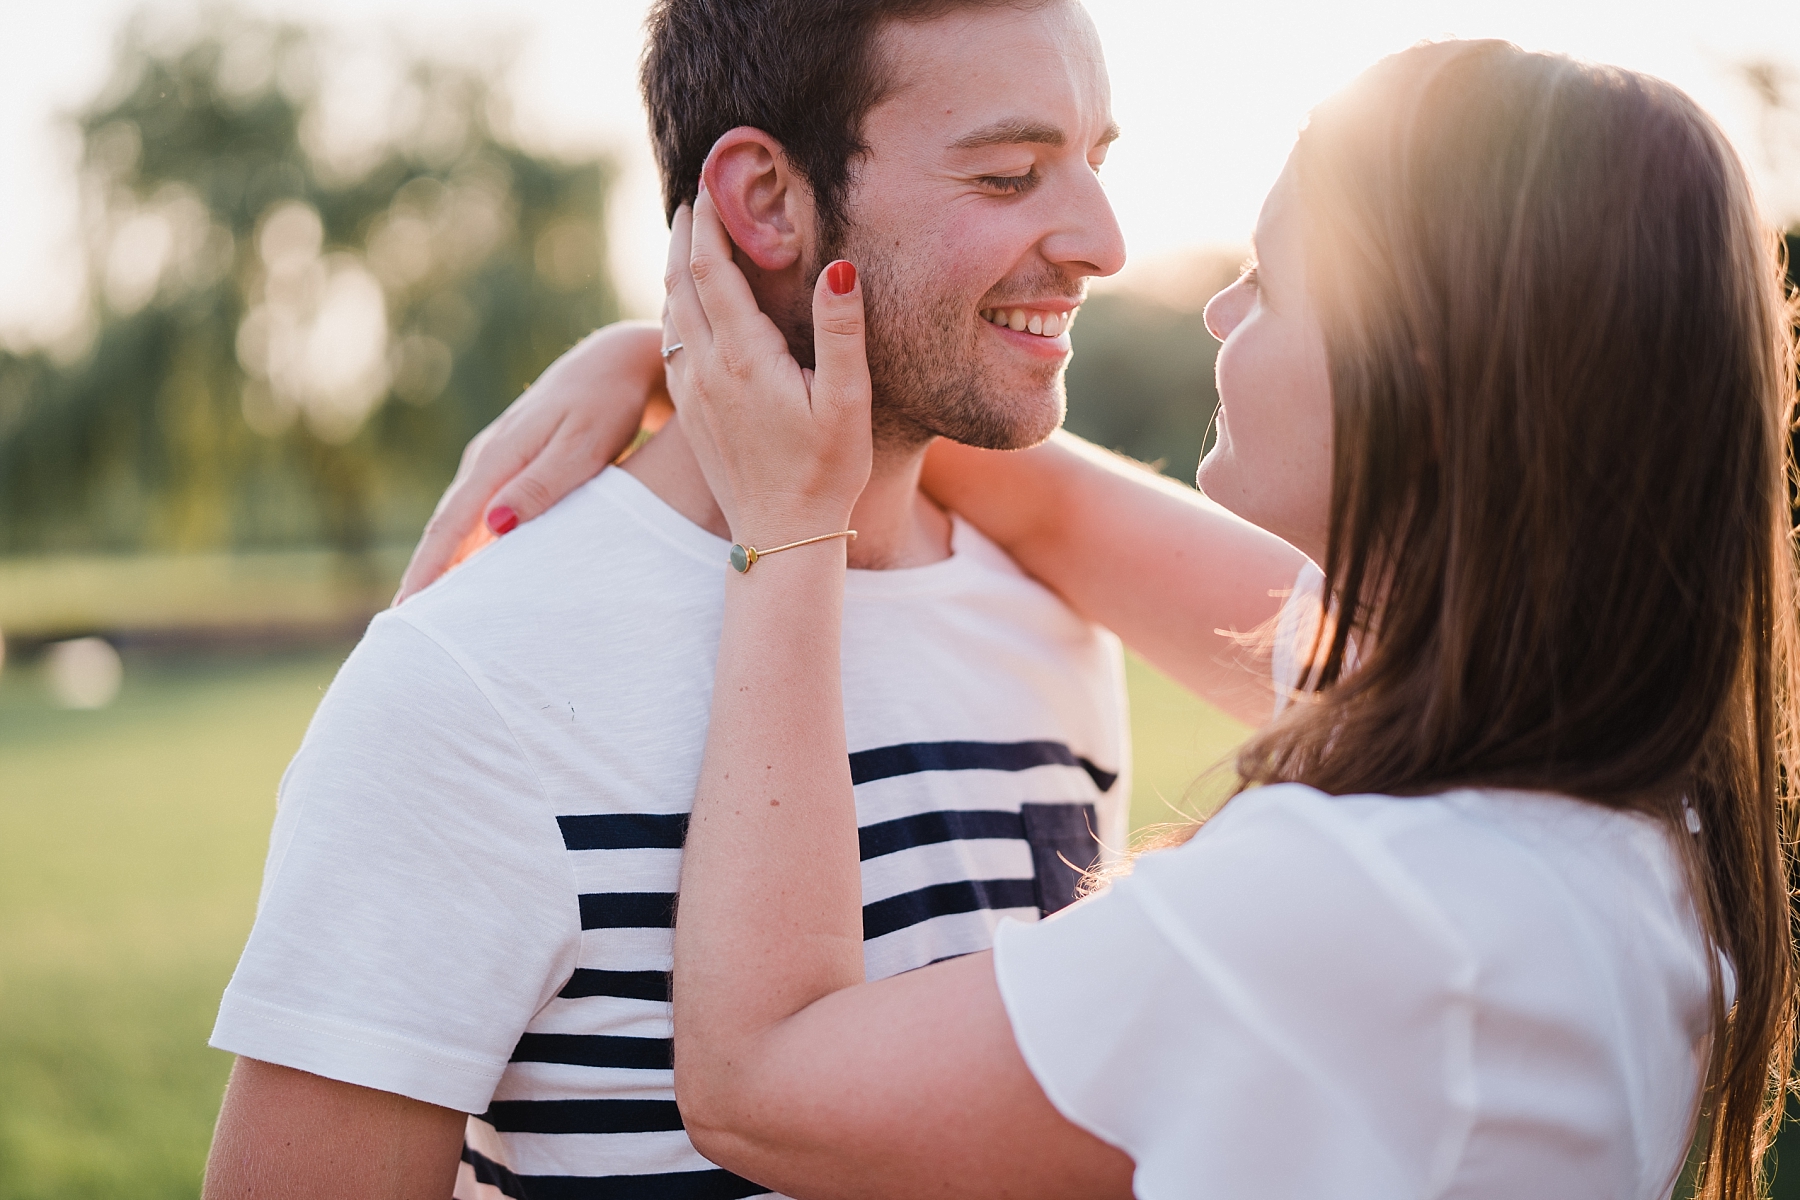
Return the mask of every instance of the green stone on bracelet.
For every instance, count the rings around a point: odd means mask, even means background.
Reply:
[[[731,546],[728,560],[733,569],[741,574],[746,573],[763,556],[839,538],[854,539],[857,535],[855,530],[845,530],[808,538],[763,550],[740,543],[735,543]]]

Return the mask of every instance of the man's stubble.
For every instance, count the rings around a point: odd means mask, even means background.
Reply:
[[[967,445],[990,449],[1021,449],[1041,442],[1062,423],[1065,406],[1062,364],[1047,363],[1017,371],[1009,384],[995,378],[980,354],[979,339],[987,335],[971,318],[967,299],[934,291],[931,270],[851,231],[808,267],[811,280],[830,262],[842,257],[856,263],[864,291],[867,352],[871,379],[873,435],[878,454],[906,454],[940,436]],[[770,314],[802,365],[814,364],[810,290],[798,294],[787,311]],[[1048,285],[1053,293],[1067,294],[1068,284],[1057,279]]]

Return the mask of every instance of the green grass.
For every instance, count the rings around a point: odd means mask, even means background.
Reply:
[[[229,1058],[204,1046],[214,1009],[251,919],[277,780],[339,655],[161,671],[128,661],[126,684],[115,706],[95,713],[53,710],[32,673],[9,668],[0,686],[0,1198],[194,1197]]]
[[[1231,753],[1248,733],[1248,728],[1207,705],[1157,671],[1133,657],[1127,657],[1127,671],[1134,753],[1131,810],[1134,831],[1150,826],[1185,821],[1194,816],[1210,814],[1223,800],[1235,778],[1230,769]]]
[[[0,1200],[70,1200],[109,1197],[155,1200],[195,1195],[230,1058],[204,1046],[216,1006],[252,917],[278,779],[342,654],[160,666],[127,659],[126,684],[114,706],[94,713],[55,710],[34,671],[10,665],[0,677]],[[1135,824],[1167,820],[1193,780],[1230,748],[1242,731],[1139,663],[1129,671],[1136,747]],[[1202,808],[1213,793],[1201,788],[1192,801]]]

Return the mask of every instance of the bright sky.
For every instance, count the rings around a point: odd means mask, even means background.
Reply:
[[[1227,5],[1178,0],[1088,0],[1109,58],[1115,115],[1126,135],[1114,147],[1104,173],[1135,263],[1155,263],[1187,248],[1247,241],[1263,193],[1273,181],[1307,110],[1380,56],[1424,38],[1488,35],[1652,72],[1680,84],[1719,119],[1756,170],[1772,210],[1800,217],[1800,122],[1771,133],[1736,66],[1751,58],[1785,63],[1800,101],[1800,8],[1785,0],[1386,0],[1379,4],[1346,4],[1339,0],[1243,0]],[[644,0],[324,0],[244,0],[249,8],[332,22],[360,37],[399,39],[451,51],[515,40],[517,110],[531,141],[550,148],[611,150],[627,169],[610,219],[614,264],[629,310],[648,315],[658,306],[665,231],[634,84]],[[81,292],[69,268],[74,242],[73,140],[54,118],[82,103],[104,80],[114,30],[135,4],[130,0],[60,0],[10,6],[0,57],[0,334],[12,339],[49,335],[66,322]]]

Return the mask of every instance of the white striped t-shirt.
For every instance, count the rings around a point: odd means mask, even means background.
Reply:
[[[232,1052],[470,1112],[457,1198],[728,1200],[766,1192],[702,1159],[685,1136],[673,1097],[667,976],[681,844],[703,749],[721,614],[727,544],[683,519],[626,472],[611,470],[419,596],[377,619],[328,692],[283,783],[256,924],[223,1002],[211,1044]],[[957,521],[950,560],[917,569],[851,572],[846,586],[844,696],[862,843],[866,966],[873,979],[988,947],[1001,919],[1031,920],[1070,901],[1080,865],[1124,841],[1128,787],[1121,662],[1116,640],[1080,620],[970,527]]]

